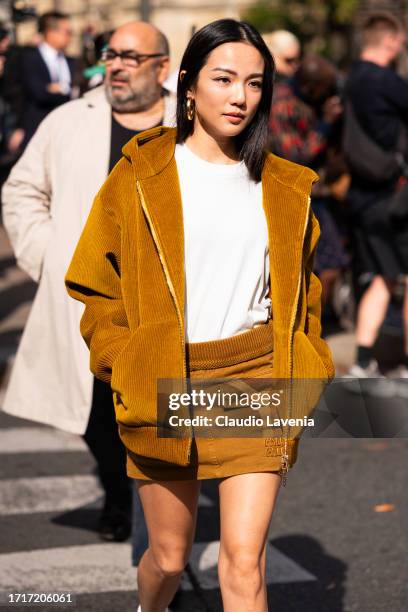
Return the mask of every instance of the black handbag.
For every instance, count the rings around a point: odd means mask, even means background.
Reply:
[[[358,121],[350,100],[346,100],[344,107],[344,124],[342,138],[342,146],[344,155],[347,163],[352,173],[364,180],[374,185],[386,182],[394,178],[398,178],[403,173],[405,164],[404,156],[402,152],[405,151],[405,133],[402,129],[396,151],[386,151],[379,146],[365,131]]]
[[[396,151],[385,151],[367,134],[358,121],[350,100],[345,102],[345,110],[343,134],[343,150],[346,161],[352,173],[363,179],[374,186],[403,176],[408,177],[408,166],[403,154],[406,149],[406,134],[405,129],[401,130]],[[401,187],[384,204],[388,218],[394,224],[408,219],[408,182]]]

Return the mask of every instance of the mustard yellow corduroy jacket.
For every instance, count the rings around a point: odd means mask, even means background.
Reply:
[[[188,465],[192,438],[157,438],[157,379],[185,379],[186,373],[184,312],[184,236],[181,198],[175,156],[176,129],[157,127],[135,136],[123,149],[123,156],[111,173],[97,195],[66,276],[66,286],[70,295],[84,303],[86,308],[81,322],[81,332],[90,349],[90,367],[96,377],[111,383],[120,435],[126,447],[136,454],[160,459],[180,465]],[[312,170],[268,154],[262,174],[263,201],[269,232],[270,271],[274,344],[274,378],[318,378],[328,380],[335,374],[331,354],[321,335],[320,314],[321,284],[312,271],[313,257],[320,230],[310,208],[310,190],[317,176]]]

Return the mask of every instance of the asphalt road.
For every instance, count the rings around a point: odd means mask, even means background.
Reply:
[[[298,461],[289,474],[287,486],[281,490],[271,524],[268,542],[268,587],[269,609],[274,612],[403,612],[407,609],[408,491],[407,472],[408,442],[407,438],[379,439],[326,438],[301,440]],[[102,500],[92,458],[79,438],[0,413],[0,592],[44,591],[69,590],[75,595],[76,603],[67,609],[97,612],[134,612],[137,606],[136,569],[131,567],[130,543],[107,544],[100,541],[95,531],[95,522]],[[204,481],[200,501],[198,526],[191,561],[192,574],[183,576],[179,610],[183,612],[220,612],[222,608],[216,569],[219,540],[217,481]],[[0,229],[0,353],[3,377],[0,395],[4,391],[7,376],[35,288],[15,267]],[[336,337],[342,366],[350,352],[351,334]],[[14,610],[52,610],[50,606],[12,606]]]

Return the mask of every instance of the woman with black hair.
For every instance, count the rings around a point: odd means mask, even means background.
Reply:
[[[310,208],[310,188],[317,175],[312,171],[264,152],[272,92],[273,60],[259,33],[249,24],[227,19],[208,24],[193,36],[182,58],[178,88],[177,129],[159,127],[140,134],[125,145],[123,157],[98,193],[66,278],[68,293],[86,305],[80,328],[90,348],[92,372],[112,385],[119,431],[128,453],[128,475],[136,479],[149,531],[149,546],[138,566],[139,612],[163,612],[177,589],[193,543],[201,479],[219,478],[221,525],[219,575],[224,611],[267,611],[265,575],[266,538],[281,480],[296,460],[297,442],[293,436],[271,437],[205,437],[189,424],[179,435],[165,437],[158,418],[159,380],[272,379],[315,378],[326,381],[334,375],[330,351],[320,335],[320,283],[311,271],[319,230]]]

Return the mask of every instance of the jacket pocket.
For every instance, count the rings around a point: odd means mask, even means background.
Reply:
[[[293,349],[293,377],[296,378],[312,379],[316,378],[328,381],[328,373],[325,364],[314,346],[305,333],[300,330],[294,332]]]
[[[172,321],[162,321],[156,323],[140,325],[132,334],[129,340],[114,362],[112,368],[111,386],[113,391],[117,421],[129,427],[157,426],[158,404],[158,380],[163,379],[181,379],[183,375],[183,355],[178,325]]]
[[[314,410],[320,400],[328,381],[328,373],[325,365],[314,346],[303,331],[297,330],[294,335],[293,346],[293,368],[292,397],[291,416],[297,418],[311,417]]]

